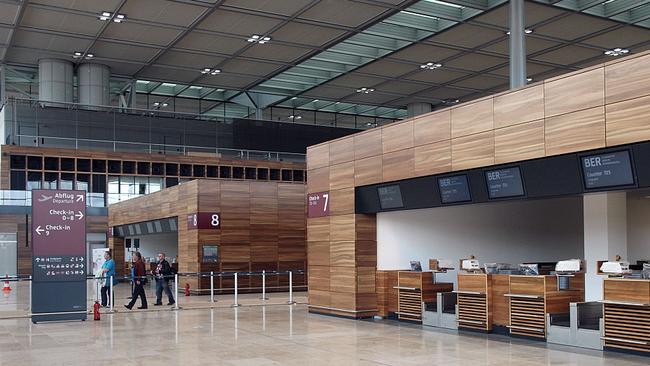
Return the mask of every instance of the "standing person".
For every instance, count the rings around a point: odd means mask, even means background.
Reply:
[[[145,265],[140,252],[135,252],[134,255],[135,261],[133,264],[134,271],[134,275],[133,279],[134,287],[132,298],[129,304],[124,306],[128,309],[131,310],[135,303],[139,296],[141,300],[141,306],[137,309],[148,309],[147,303],[146,296],[144,289],[145,278],[146,274]]]
[[[115,264],[110,251],[106,251],[104,254],[105,263],[102,266],[102,275],[105,279],[104,284],[101,288],[101,305],[105,308],[108,304],[108,300],[111,295],[111,279],[114,285],[118,284],[116,277]]]
[[[169,263],[165,258],[165,253],[159,253],[157,257],[158,261],[157,266],[154,272],[156,283],[156,302],[154,305],[158,306],[162,305],[162,293],[164,289],[168,299],[168,305],[174,305],[175,301],[169,286],[169,282],[172,271],[171,267]]]

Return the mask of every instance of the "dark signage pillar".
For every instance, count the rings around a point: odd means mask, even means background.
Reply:
[[[32,321],[85,320],[87,309],[86,291],[86,191],[58,190],[32,190],[32,250],[33,272],[32,299]]]

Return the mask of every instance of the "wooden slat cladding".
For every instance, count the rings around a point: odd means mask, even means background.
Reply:
[[[330,216],[325,219],[308,219],[308,236],[314,248],[309,257],[324,254],[326,245],[330,256],[314,265],[351,268],[350,254],[354,256],[354,268],[376,267],[376,235],[369,235],[363,224],[366,220],[375,224],[376,216],[353,215],[354,191],[355,187],[532,159],[641,141],[650,140],[650,106],[650,51],[535,83],[522,88],[479,99],[310,147],[308,179],[308,193],[330,191]],[[355,317],[374,315],[373,297],[358,290],[354,294],[333,291],[338,284],[331,279],[329,292],[319,288],[310,294],[310,299],[326,305],[330,310],[311,310],[331,314]],[[491,316],[489,308],[485,316]]]
[[[278,270],[282,268],[305,270],[307,260],[305,206],[305,186],[291,183],[232,181],[196,180],[142,197],[122,202],[109,207],[110,226],[114,226],[178,216],[179,270],[185,272],[229,270],[250,271],[259,269]],[[221,226],[219,230],[188,230],[186,221],[187,215],[197,212],[212,212],[221,214]],[[202,249],[204,245],[219,245],[219,263],[202,263]],[[210,283],[193,281],[191,287],[200,289]],[[255,285],[259,282],[243,278],[242,286]],[[224,279],[221,285],[230,286],[233,279]],[[329,232],[329,221],[327,221],[323,233]],[[119,247],[118,239],[112,239],[116,244],[115,249]],[[304,282],[303,278],[295,278],[299,282]],[[120,260],[124,261],[123,254]]]

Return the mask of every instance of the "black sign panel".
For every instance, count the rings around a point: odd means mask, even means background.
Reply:
[[[486,171],[485,176],[487,184],[489,199],[523,196],[524,194],[523,184],[519,167],[506,168]]]
[[[581,157],[581,162],[583,173],[585,189],[595,189],[609,187],[624,186],[634,184],[634,178],[632,170],[629,151],[625,150],[623,151],[611,152],[594,155],[584,156]]]
[[[377,189],[379,197],[381,209],[403,208],[403,202],[401,192],[399,185],[392,185],[388,186],[378,187]]]
[[[438,178],[438,184],[442,203],[444,204],[470,201],[471,199],[467,176],[463,174],[461,175]]]

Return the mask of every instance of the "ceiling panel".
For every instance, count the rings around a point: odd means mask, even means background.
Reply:
[[[408,95],[416,93],[424,90],[430,87],[430,85],[419,83],[415,83],[404,81],[389,81],[378,86],[378,91],[388,92],[396,94]]]
[[[454,83],[453,86],[482,90],[490,89],[503,84],[509,84],[509,79],[500,78],[484,75],[479,75]]]
[[[446,100],[449,99],[462,98],[460,97],[473,93],[470,91],[453,88],[447,87],[440,87],[442,88],[437,88],[433,90],[429,91],[422,92],[417,94],[417,96],[430,99]]]
[[[158,49],[139,46],[134,46],[103,41],[97,41],[90,51],[99,57],[104,57],[116,59],[132,60],[142,62],[148,62],[158,51]]]
[[[188,26],[204,12],[206,8],[201,6],[178,2],[174,2],[165,0],[128,0],[119,12],[127,15],[127,21],[130,18],[180,26]],[[113,9],[114,7],[108,8]]]
[[[158,46],[165,46],[172,42],[183,30],[157,27],[129,22],[125,22],[123,23],[111,23],[106,29],[102,35],[102,38],[106,38],[131,41],[155,45]]]
[[[469,75],[469,73],[460,72],[447,69],[443,68],[434,70],[422,70],[415,74],[408,76],[407,79],[418,81],[426,82],[434,84],[441,84]]]
[[[155,66],[150,66],[145,68],[142,72],[138,74],[139,78],[147,79],[151,80],[168,81],[183,83],[188,83],[194,80],[201,73],[198,73],[193,70],[187,70],[175,68]]]
[[[0,3],[0,22],[7,24],[14,24],[16,18],[19,11],[19,5],[15,4],[4,3]]]
[[[390,104],[386,104],[391,101],[399,98],[399,96],[388,94],[383,93],[377,91],[368,94],[358,93],[349,97],[344,100],[346,102],[365,104],[374,104],[379,105],[390,106]]]
[[[539,74],[548,72],[550,70],[554,70],[554,68],[549,66],[544,65],[530,61],[528,61],[526,65],[526,69],[528,76],[531,76]],[[509,65],[504,66],[504,67],[491,71],[491,74],[500,75],[504,77],[509,77]],[[562,72],[568,72],[571,70],[565,70]]]
[[[549,40],[528,36],[525,41],[527,54],[531,55],[530,54],[559,45],[561,43]],[[505,56],[509,55],[509,38],[504,38],[503,40],[497,43],[484,48],[482,50],[491,52],[495,52],[501,54]]]
[[[236,7],[245,9],[282,15],[291,15],[313,2],[310,0],[228,0],[223,4],[226,6]]]
[[[525,8],[526,12],[525,17],[526,26],[530,27],[540,23],[554,18],[562,14],[566,13],[566,11],[555,7],[542,5],[526,1],[525,4]],[[508,13],[509,15],[509,6],[507,2],[505,4],[489,12],[487,12],[472,19],[472,22],[478,22],[498,26],[505,28],[509,28]]]
[[[170,65],[191,68],[198,72],[207,67],[212,68],[224,60],[226,58],[215,56],[192,53],[188,53],[187,51],[171,50],[164,53],[156,62],[157,64]]]
[[[416,71],[420,69],[418,65],[394,61],[387,59],[381,59],[371,63],[356,70],[356,72],[376,75],[380,75],[390,77],[397,77],[403,75],[407,73]]]
[[[209,75],[202,78],[200,84],[228,89],[240,89],[256,81],[257,78],[248,76],[228,74],[218,74],[220,75],[213,76]]]
[[[431,61],[440,61],[458,54],[460,53],[460,51],[449,48],[440,47],[426,44],[415,44],[390,55],[390,58],[392,58],[410,61],[422,64]]]
[[[135,74],[139,70],[143,67],[143,64],[139,63],[122,62],[118,62],[104,59],[97,61],[103,63],[110,68],[112,74],[115,74],[125,76],[130,76]]]
[[[272,43],[260,45],[254,45],[241,54],[244,56],[261,59],[262,60],[270,60],[286,62],[292,62],[310,52],[310,49],[289,46]]]
[[[328,83],[328,85],[347,87],[353,92],[358,88],[365,87],[371,87],[375,85],[384,81],[384,79],[362,75],[355,73],[350,73],[337,78]]]
[[[43,49],[28,49],[16,47],[12,47],[11,49],[6,51],[5,59],[7,62],[12,63],[24,65],[37,65],[40,58],[45,58],[52,57],[63,58],[66,56],[60,53],[50,51]]]
[[[248,45],[247,40],[232,37],[218,36],[202,33],[192,32],[186,36],[176,44],[176,48],[185,48],[220,53],[226,55],[235,53],[239,50]]]
[[[466,54],[466,55],[459,57],[445,63],[445,66],[447,66],[465,70],[475,71],[479,71],[487,69],[508,61],[508,59],[499,57],[483,55],[479,54]]]
[[[355,91],[349,88],[324,85],[325,86],[320,86],[313,89],[303,94],[306,96],[311,97],[317,99],[321,99],[337,100],[349,95]]]
[[[60,11],[55,11],[37,8],[28,6],[25,11],[22,19],[21,26],[31,27],[85,35],[95,36],[104,24],[96,18],[96,16],[73,14]]]
[[[452,46],[460,46],[468,48],[474,48],[478,46],[497,39],[504,36],[502,31],[495,30],[468,24],[461,24],[432,37],[436,43],[443,43]]]
[[[11,29],[9,28],[0,28],[0,44],[6,44],[10,41],[9,40],[11,33]]]
[[[258,62],[236,58],[226,62],[221,68],[224,73],[236,73],[252,75],[259,76],[264,76],[272,73],[282,67],[281,65],[270,63]]]
[[[14,38],[15,44],[30,48],[61,52],[72,57],[73,52],[80,50],[82,51],[91,45],[91,39],[83,39],[51,35],[38,32],[27,31],[18,29],[15,33]]]
[[[386,11],[386,8],[354,1],[346,0],[322,0],[317,4],[302,14],[300,18],[324,22],[331,24],[337,24],[350,27],[357,27]]]
[[[102,11],[114,11],[122,0],[31,0],[30,4],[42,4],[57,7],[78,10],[91,12],[99,14]]]
[[[294,22],[289,22],[271,34],[274,41],[280,41],[308,45],[319,47],[345,34],[345,30],[336,29],[329,27],[324,27]]]
[[[629,27],[620,28],[616,30],[584,40],[582,43],[604,48],[609,49],[618,47],[623,48],[629,48],[639,43],[650,41],[650,30],[649,30],[638,27],[627,26]],[[638,49],[634,49],[633,51],[638,51]]]
[[[543,26],[539,27],[534,30],[536,34],[544,35],[567,40],[573,40],[598,31],[617,25],[617,23],[592,16],[580,14],[574,14],[564,17],[562,17]]]
[[[239,13],[223,10],[217,10],[205,19],[199,24],[198,28],[230,34],[241,35],[244,39],[254,34],[265,35],[274,27],[280,24],[283,20],[259,16]]]
[[[585,59],[602,55],[602,51],[592,49],[579,46],[566,46],[559,49],[534,57],[535,60],[550,62],[562,65],[569,65]]]

